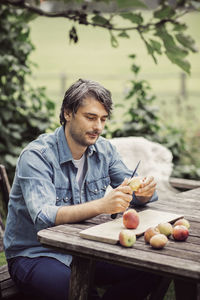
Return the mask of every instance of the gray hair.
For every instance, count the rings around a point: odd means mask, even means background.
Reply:
[[[70,87],[66,92],[62,103],[60,114],[60,123],[61,125],[65,125],[66,121],[64,115],[64,111],[67,110],[71,111],[74,115],[76,113],[78,109],[82,104],[83,100],[88,97],[92,97],[94,98],[102,104],[107,112],[109,117],[110,117],[112,109],[112,103],[111,92],[95,81],[89,80],[80,79],[77,81],[72,85]]]

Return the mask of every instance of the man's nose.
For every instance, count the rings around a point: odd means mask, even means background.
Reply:
[[[96,121],[94,125],[95,130],[102,131],[103,127],[102,121],[99,119],[97,120]]]

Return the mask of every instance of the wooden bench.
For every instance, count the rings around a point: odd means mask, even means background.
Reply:
[[[10,274],[9,274],[7,265],[4,265],[0,267],[0,299],[11,299],[15,300],[19,299],[23,299],[23,295],[21,295],[21,294],[13,281],[10,277]],[[6,170],[4,166],[0,164],[0,186],[2,205],[7,214],[8,205],[10,189],[10,185]],[[4,225],[2,220],[0,217],[0,225],[4,230]]]
[[[25,298],[26,297],[21,294],[11,278],[9,274],[7,265],[5,265],[0,267],[0,299],[11,299],[15,300],[20,299],[20,300],[25,299]],[[0,164],[0,190],[2,193],[2,198],[1,196],[3,206],[7,212],[9,197],[10,189],[10,185],[6,170],[4,166]],[[174,178],[170,178],[170,184],[175,188],[179,189],[180,191],[187,190],[195,188],[200,187],[200,181],[191,180]],[[159,289],[153,293],[153,294],[150,299],[153,300],[158,300],[162,292],[164,298],[164,293],[167,289],[170,282],[171,281],[166,281],[166,279],[164,279],[161,283]],[[4,230],[4,226],[2,221],[2,227]]]

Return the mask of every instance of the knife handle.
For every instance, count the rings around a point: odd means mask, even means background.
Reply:
[[[113,214],[111,214],[111,218],[114,219],[117,217],[117,213]]]

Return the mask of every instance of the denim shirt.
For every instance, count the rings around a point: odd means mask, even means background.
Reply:
[[[37,239],[37,232],[42,229],[54,226],[57,212],[60,206],[64,206],[73,205],[101,198],[103,197],[108,186],[110,185],[114,188],[121,184],[125,177],[131,177],[132,171],[128,169],[122,161],[114,146],[107,140],[100,136],[94,145],[89,146],[86,152],[86,173],[80,190],[76,178],[77,169],[74,164],[73,158],[65,136],[64,127],[58,127],[54,133],[40,135],[39,138],[29,144],[22,152],[18,160],[16,170],[15,176],[10,194],[10,198],[8,208],[8,213],[4,238],[4,247],[7,260],[8,259],[19,256],[35,257],[42,256],[47,256],[55,258],[69,266],[72,260],[71,256],[43,247]],[[133,194],[133,198],[132,202],[137,205],[141,204]],[[151,199],[151,202],[157,200],[156,192]]]

